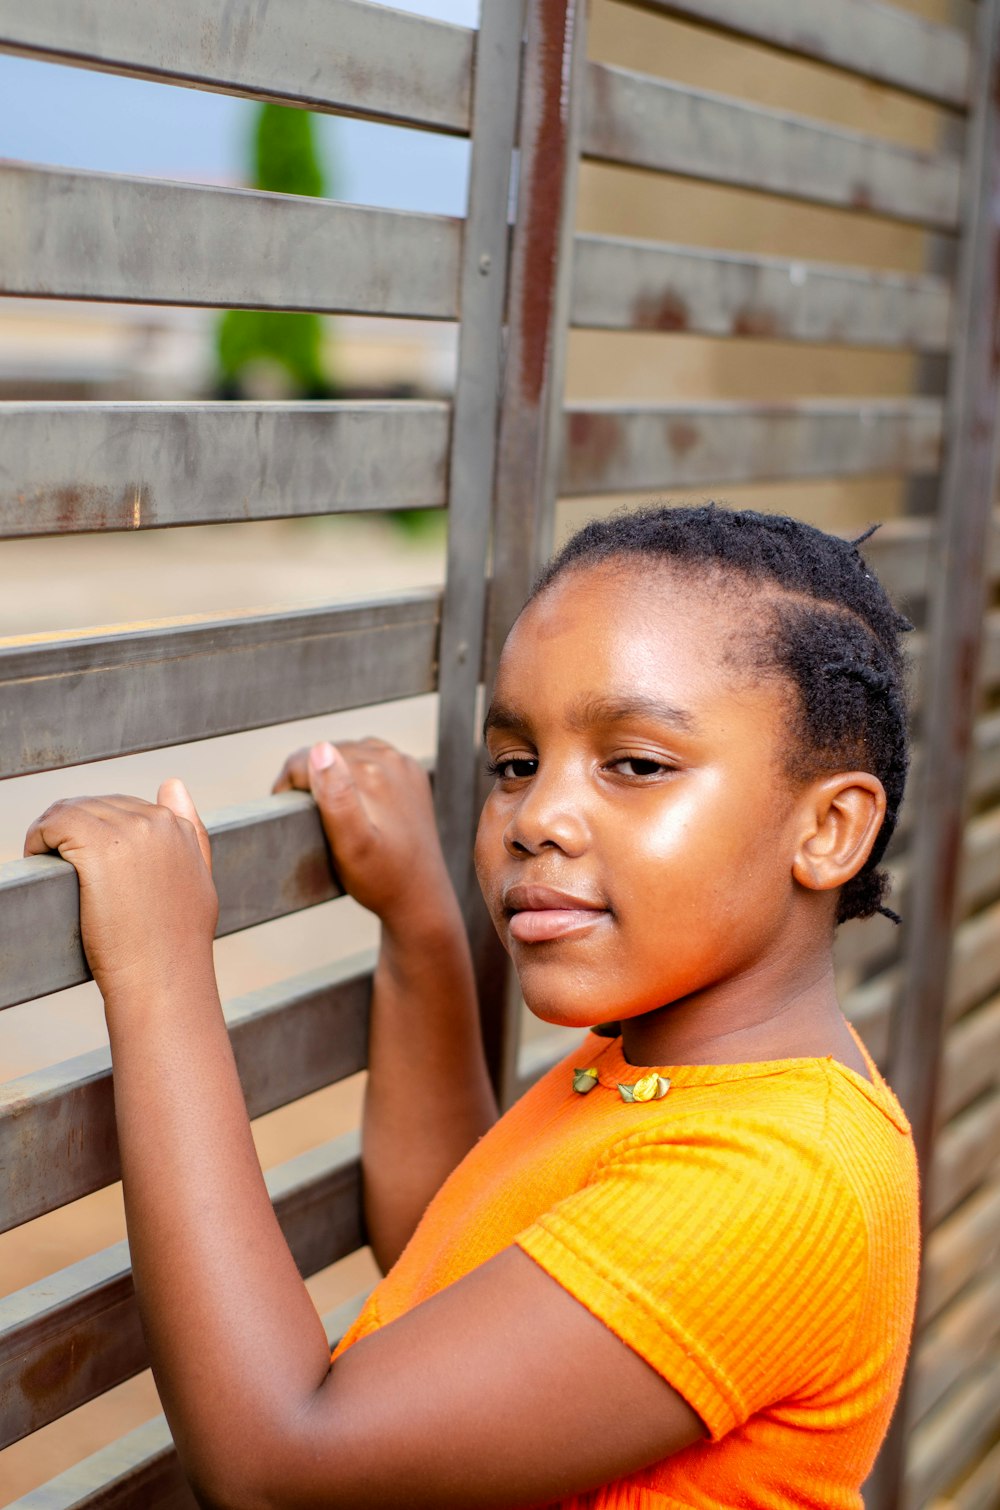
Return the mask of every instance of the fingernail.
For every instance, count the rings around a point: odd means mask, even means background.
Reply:
[[[335,762],[335,750],[329,742],[325,741],[312,747],[309,758],[310,764],[314,770],[319,771],[328,770]]]

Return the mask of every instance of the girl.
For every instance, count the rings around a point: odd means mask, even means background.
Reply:
[[[56,804],[29,831],[26,854],[58,849],[80,872],[82,936],[106,1003],[134,1278],[156,1379],[183,1464],[202,1504],[223,1507],[718,1507],[856,1507],[899,1388],[913,1312],[917,1269],[917,1180],[907,1121],[837,1006],[830,955],[835,924],[882,908],[880,858],[894,826],[907,764],[898,616],[852,546],[792,520],[711,508],[652,511],[587,526],[548,568],[505,644],[485,730],[494,785],[482,815],[475,856],[484,895],[532,1010],[549,1022],[597,1030],[498,1122],[482,1058],[467,945],[435,835],[426,781],[414,764],[376,740],[293,755],[276,785],[314,792],[343,884],[382,920],[364,1128],[366,1207],[372,1245],[387,1274],[330,1363],[325,1336],[275,1221],[256,1159],[212,974],[215,903],[206,834],[183,787],[167,781],[155,806],[122,796]]]

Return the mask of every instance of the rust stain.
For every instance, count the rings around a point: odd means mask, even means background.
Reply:
[[[635,328],[668,332],[686,331],[689,327],[690,317],[687,303],[672,290],[667,289],[658,294],[648,293],[639,295],[634,301],[631,308],[631,323]]]
[[[596,482],[602,482],[621,451],[622,433],[620,422],[615,415],[589,412],[573,412],[570,419],[568,443],[571,478]]]
[[[310,850],[300,856],[292,873],[282,889],[283,899],[294,907],[299,908],[329,898],[331,891],[331,869],[329,860],[325,852]]]
[[[137,484],[129,484],[123,489],[106,486],[76,483],[39,491],[30,501],[41,517],[66,533],[131,528],[137,527],[136,510],[149,501]]]
[[[700,439],[700,432],[697,426],[687,421],[677,420],[668,424],[667,438],[670,448],[675,455],[681,458],[688,454],[698,443]]]
[[[873,206],[873,197],[870,185],[862,181],[858,181],[852,187],[850,195],[850,203],[853,208],[860,210],[871,210]]]
[[[778,317],[774,311],[762,306],[745,305],[736,311],[732,321],[732,334],[736,336],[762,338],[772,338],[778,335],[780,327]]]
[[[557,273],[557,260],[564,187],[564,170],[568,139],[567,62],[572,50],[576,6],[563,0],[543,0],[538,9],[540,30],[536,66],[525,83],[538,109],[534,135],[525,154],[526,192],[524,256],[516,315],[521,330],[519,389],[523,403],[533,406],[540,402],[551,354],[551,323]]]
[[[61,1397],[64,1393],[67,1382],[80,1372],[94,1351],[94,1340],[86,1334],[76,1333],[68,1343],[63,1340],[56,1341],[21,1373],[19,1381],[22,1394],[33,1406],[45,1406],[52,1396]]]

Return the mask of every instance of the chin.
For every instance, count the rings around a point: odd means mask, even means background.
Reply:
[[[551,1025],[583,1031],[618,1021],[621,1015],[604,1000],[599,1004],[588,1005],[577,997],[566,998],[539,990],[533,990],[522,980],[522,994],[527,1007],[536,1018]]]

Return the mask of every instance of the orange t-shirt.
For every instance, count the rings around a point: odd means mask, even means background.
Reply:
[[[402,1256],[372,1295],[338,1352],[436,1293],[514,1243],[655,1369],[701,1416],[710,1439],[593,1492],[558,1502],[563,1510],[665,1510],[669,1507],[860,1510],[860,1494],[897,1397],[913,1319],[918,1267],[918,1186],[912,1138],[899,1105],[872,1065],[873,1084],[830,1058],[659,1069],[672,1083],[663,1099],[626,1104],[615,1087],[645,1073],[624,1060],[620,1043],[594,1036],[545,1076],[482,1138],[434,1198]],[[596,1066],[599,1082],[586,1096],[572,1091],[572,1066]]]

